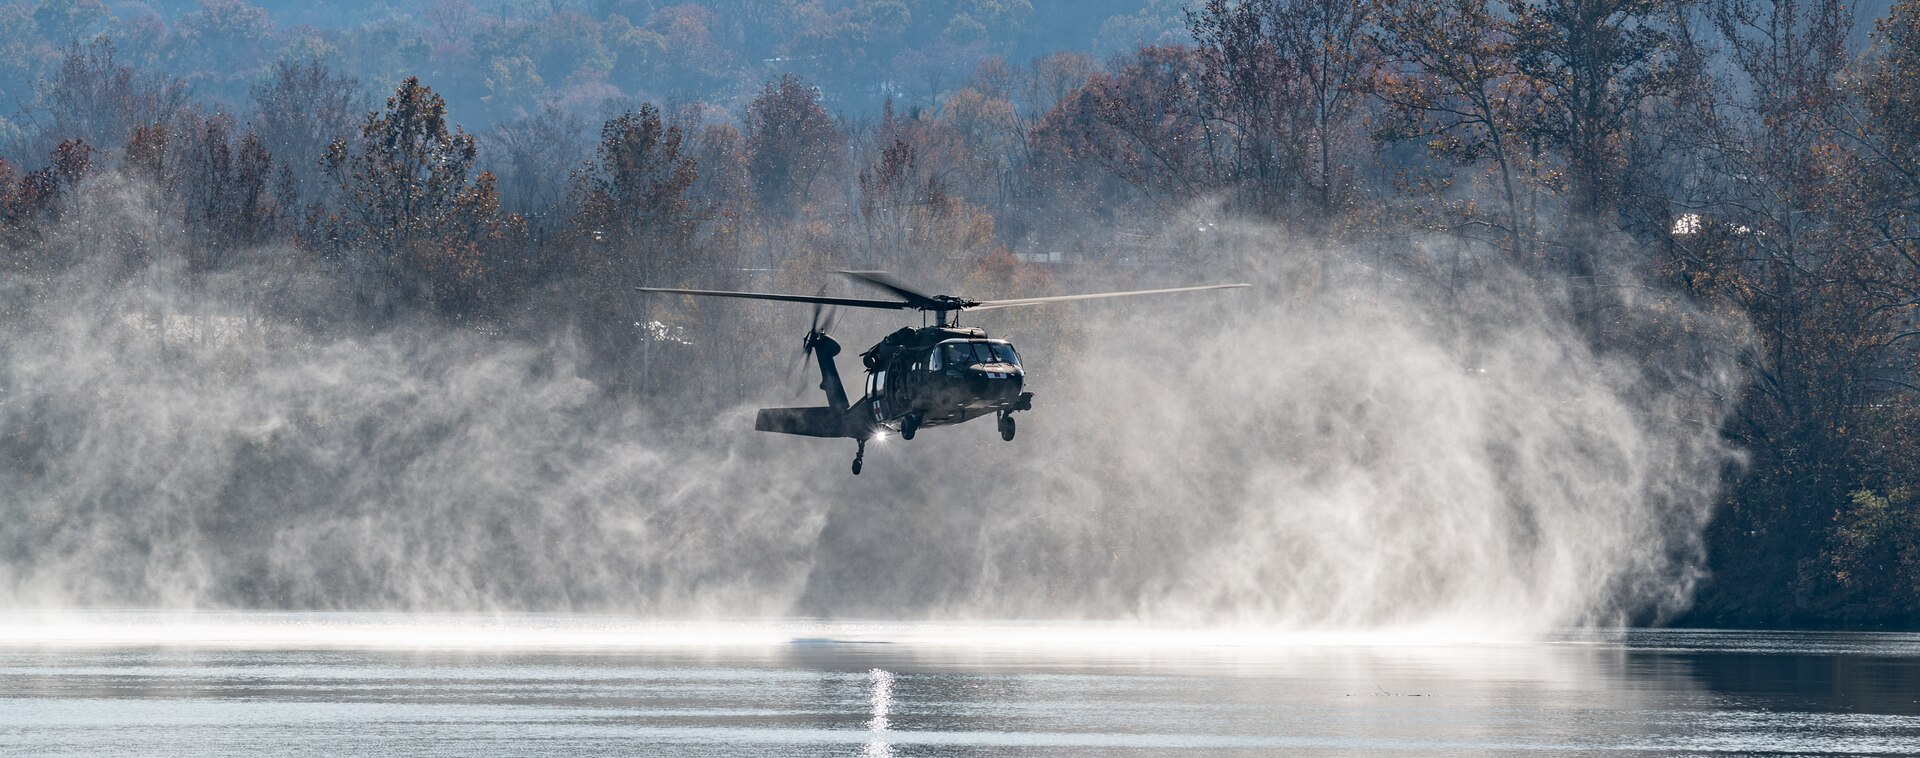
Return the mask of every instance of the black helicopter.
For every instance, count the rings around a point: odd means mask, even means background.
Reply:
[[[1245,283],[982,301],[953,296],[925,294],[879,271],[842,271],[846,275],[889,292],[901,299],[889,300],[646,287],[635,288],[645,292],[813,303],[813,323],[803,342],[803,355],[817,355],[827,406],[760,409],[756,419],[756,430],[815,437],[855,439],[858,446],[851,473],[860,475],[867,441],[893,432],[910,441],[920,429],[955,424],[996,413],[1001,439],[1011,441],[1015,435],[1013,412],[1031,410],[1033,393],[1023,391],[1024,373],[1018,353],[1010,342],[990,338],[984,329],[959,326],[956,314],[966,310],[984,310],[1114,297],[1247,287]],[[861,356],[868,375],[864,397],[850,404],[835,362],[841,345],[826,333],[832,314],[822,323],[822,305],[933,312],[934,326],[904,327],[888,335]]]

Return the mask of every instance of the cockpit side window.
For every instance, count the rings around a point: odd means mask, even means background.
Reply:
[[[1010,344],[1002,343],[995,343],[991,345],[997,362],[1015,365],[1019,365],[1019,357]]]

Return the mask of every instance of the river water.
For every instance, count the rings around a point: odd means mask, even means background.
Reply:
[[[97,611],[80,613],[0,615],[0,755],[799,755],[804,756],[1139,755],[1834,754],[1920,755],[1920,635],[1671,630],[1564,633],[1541,638],[1474,641],[1475,635],[1439,629],[1343,634],[1157,629],[1104,625],[869,623],[782,620],[676,624],[587,617]]]

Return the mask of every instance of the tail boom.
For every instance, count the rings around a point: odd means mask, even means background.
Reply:
[[[845,411],[829,407],[807,407],[803,408],[771,408],[758,410],[754,429],[761,431],[806,436],[829,438],[849,437],[845,429]]]

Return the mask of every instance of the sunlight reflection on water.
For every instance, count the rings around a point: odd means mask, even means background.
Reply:
[[[863,751],[866,756],[885,756],[890,758],[894,753],[886,733],[890,725],[888,716],[892,705],[893,675],[882,669],[874,668],[869,670],[872,692],[870,699],[873,716],[866,722],[869,730],[875,733]]]

